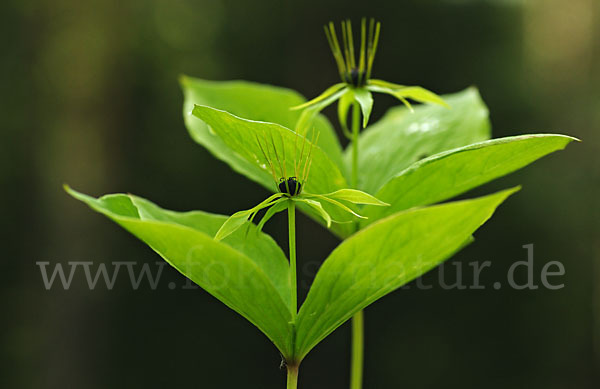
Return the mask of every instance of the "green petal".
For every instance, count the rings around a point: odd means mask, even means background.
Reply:
[[[345,93],[341,96],[338,102],[338,119],[345,136],[350,139],[352,135],[349,128],[348,129],[347,118],[349,109],[353,102],[355,98],[353,90],[351,88],[347,88]]]
[[[294,199],[294,201],[301,202],[306,204],[311,208],[317,212],[325,221],[328,228],[330,228],[331,227],[332,219],[328,212],[326,212],[321,203],[315,200],[310,199],[306,198],[299,197]]]
[[[342,189],[328,194],[324,194],[323,196],[335,199],[348,201],[355,204],[361,204],[379,206],[389,206],[390,204],[386,203],[367,193],[359,190],[353,189]]]
[[[375,92],[385,93],[393,96],[401,100],[406,105],[411,106],[405,100],[408,98],[418,102],[431,104],[435,104],[450,108],[450,106],[438,95],[420,86],[399,86],[396,88],[379,85],[386,82],[378,80],[371,80],[370,84],[367,88],[372,91]],[[377,81],[377,83],[373,83],[373,81]]]
[[[281,193],[276,193],[271,196],[256,206],[250,209],[237,212],[227,219],[218,231],[215,236],[215,240],[221,240],[228,236],[234,232],[247,222],[249,217],[253,217],[252,215],[261,210],[274,204],[271,202],[280,198],[284,195]]]
[[[322,94],[315,98],[309,101],[299,105],[289,108],[292,110],[298,110],[307,108],[312,106],[324,100],[334,94],[341,89],[347,84],[343,83],[338,83],[326,89]]]
[[[372,109],[373,104],[373,100],[372,95],[370,91],[364,88],[356,88],[353,90],[355,97],[355,99],[359,104],[361,108],[363,119],[363,129],[367,126]]]

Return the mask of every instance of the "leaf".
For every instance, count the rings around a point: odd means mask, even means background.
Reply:
[[[402,107],[393,108],[379,121],[362,132],[359,139],[359,166],[358,189],[374,194],[388,181],[411,164],[422,158],[447,150],[490,139],[490,126],[487,109],[475,88],[470,88],[460,93],[444,96],[445,100],[451,105],[453,109],[447,109],[440,106],[417,106],[412,114]],[[351,166],[351,148],[345,151],[346,166]]]
[[[294,160],[303,155],[303,162],[311,146],[310,142],[289,129],[276,124],[246,120],[232,115],[226,112],[203,106],[195,106],[193,114],[208,124],[214,132],[214,136],[218,136],[226,147],[236,151],[237,158],[243,160],[252,171],[257,181],[269,189],[273,190],[274,186],[273,178],[270,172],[269,165],[258,142],[262,142],[263,148],[268,142],[273,158],[273,143],[283,167],[278,167],[279,163],[275,161],[277,174],[291,176],[296,175]],[[310,174],[303,190],[314,193],[326,193],[347,187],[346,180],[336,165],[320,147],[314,146],[312,150]],[[335,225],[331,229],[340,237],[348,236],[352,231],[352,226],[344,225]],[[297,176],[301,179],[303,166],[301,166]],[[336,209],[331,209],[332,216],[336,217]],[[304,152],[301,150],[305,141]]]
[[[355,88],[354,91],[355,99],[359,104],[361,108],[363,119],[363,128],[367,126],[371,112],[373,104],[373,99],[372,95],[370,91],[364,88]]]
[[[492,180],[503,176],[519,169],[552,152],[565,148],[574,138],[562,135],[546,134],[535,134],[495,139],[443,152],[415,163],[390,180],[377,194],[378,198],[390,203],[391,207],[366,207],[363,212],[370,218],[362,224],[369,224],[378,219],[412,207],[428,205],[448,199]]]
[[[318,343],[357,312],[387,294],[425,273],[449,257],[467,243],[472,233],[491,217],[496,207],[519,188],[514,188],[491,195],[471,200],[456,202],[397,213],[358,232],[340,244],[325,261],[318,272],[306,299],[299,312],[294,356],[300,360]]]
[[[335,199],[343,200],[348,201],[355,204],[362,204],[378,206],[389,206],[390,204],[386,203],[367,193],[354,189],[342,189],[335,192],[323,195],[323,196]]]
[[[218,137],[212,136],[206,125],[190,114],[195,104],[208,106],[229,112],[237,116],[252,120],[276,123],[288,128],[294,129],[302,112],[289,109],[302,103],[306,100],[298,93],[289,89],[244,81],[211,81],[185,76],[181,76],[180,82],[185,98],[183,112],[185,123],[189,133],[194,140],[205,147],[214,155],[228,164],[236,171],[255,181],[257,177],[251,168],[243,161],[236,157],[235,150],[229,150]],[[323,115],[317,115],[313,122],[314,130],[320,132],[319,145],[329,156],[338,167],[343,167],[341,147],[335,130]],[[312,137],[312,126],[307,136]]]
[[[241,230],[220,242],[211,238],[227,217],[197,211],[180,213],[164,210],[146,200],[134,196],[121,194],[109,195],[96,199],[64,187],[68,193],[87,204],[94,210],[107,216],[147,244],[173,267],[232,309],[243,316],[262,331],[278,348],[284,356],[292,356],[291,301],[291,287],[289,281],[289,266],[284,254],[271,238],[256,231],[246,237]]]

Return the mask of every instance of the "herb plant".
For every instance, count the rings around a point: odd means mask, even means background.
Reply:
[[[356,60],[350,21],[342,22],[342,46],[331,23],[325,29],[342,81],[309,102],[292,90],[242,81],[214,82],[184,76],[180,79],[184,94],[184,120],[192,138],[233,169],[275,193],[256,206],[228,217],[200,211],[176,212],[163,209],[149,201],[130,194],[112,194],[95,199],[66,187],[68,192],[144,241],[173,267],[260,329],[280,351],[288,371],[287,388],[297,388],[299,366],[304,358],[322,340],[354,315],[351,388],[362,387],[363,331],[363,309],[380,298],[425,273],[473,241],[473,234],[518,187],[473,199],[436,204],[523,167],[549,153],[562,149],[575,138],[553,134],[525,135],[491,140],[487,108],[474,88],[441,97],[420,87],[408,87],[370,78],[380,32],[380,23],[361,21],[359,56]],[[324,261],[301,308],[297,309],[295,212],[297,208],[332,231],[342,242]],[[275,213],[288,210],[289,239],[289,260],[274,240],[260,230]],[[390,93],[405,105],[390,109],[380,121],[367,127],[373,102],[371,92]],[[331,123],[318,112],[337,100],[339,125],[351,143],[343,150]],[[257,226],[252,222],[261,210],[265,212]],[[407,99],[426,104],[413,107]],[[351,129],[346,119],[352,107]]]

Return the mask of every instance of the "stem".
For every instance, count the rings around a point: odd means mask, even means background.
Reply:
[[[299,366],[297,365],[288,365],[287,368],[287,384],[286,388],[289,389],[296,389],[297,387],[298,378]]]
[[[360,126],[360,112],[358,104],[355,100],[352,106],[352,111],[353,115],[352,120],[352,181],[351,183],[352,187],[356,189],[358,185],[358,138]]]
[[[296,245],[295,222],[295,204],[293,200],[289,200],[288,209],[288,218],[289,240],[289,249],[290,271],[291,296],[292,302],[292,322],[295,327],[297,313],[297,290],[296,267]]]
[[[362,385],[363,364],[364,348],[364,315],[363,311],[359,311],[352,319],[352,352],[350,389],[361,389]]]
[[[360,311],[352,317],[352,353],[351,362],[350,389],[362,389],[362,384],[364,349],[364,316],[363,311]],[[352,138],[352,184],[353,188],[357,188],[358,184],[358,137],[360,126],[360,113],[358,104],[354,100],[353,105]]]
[[[288,203],[288,220],[289,242],[290,277],[292,309],[292,317],[293,339],[295,338],[295,328],[297,316],[297,284],[296,261],[296,244],[295,221],[295,202],[290,199]],[[289,363],[287,366],[288,375],[287,376],[287,389],[296,389],[297,387],[299,364],[295,363]],[[294,346],[292,343],[292,349]]]

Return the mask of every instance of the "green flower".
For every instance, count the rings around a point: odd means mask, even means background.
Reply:
[[[353,189],[342,189],[326,194],[313,194],[302,192],[308,179],[312,162],[311,156],[313,146],[318,140],[319,133],[312,142],[305,156],[306,137],[304,136],[299,158],[294,154],[294,173],[286,172],[285,154],[279,155],[273,136],[267,140],[265,135],[263,141],[256,137],[260,149],[271,171],[277,192],[252,208],[237,212],[230,216],[215,235],[216,240],[223,239],[240,228],[248,221],[252,222],[260,210],[267,209],[264,215],[258,224],[258,231],[262,230],[266,222],[276,214],[287,209],[290,201],[307,205],[312,210],[325,220],[328,228],[335,222],[342,223],[346,221],[334,221],[323,206],[323,202],[330,204],[358,218],[367,219],[344,203],[383,206],[389,205],[362,191]],[[282,139],[280,151],[285,150]]]
[[[449,107],[439,95],[419,86],[406,86],[371,78],[371,74],[380,34],[380,23],[370,18],[368,29],[366,18],[361,20],[361,42],[358,63],[356,59],[351,22],[347,20],[341,22],[342,36],[342,47],[339,42],[333,22],[324,27],[326,36],[338,68],[339,74],[342,82],[330,87],[317,97],[291,109],[304,109],[297,125],[297,131],[303,134],[315,115],[334,102],[338,100],[338,117],[345,135],[351,139],[351,134],[347,124],[347,115],[351,105],[359,105],[363,116],[362,124],[364,129],[367,125],[373,105],[372,92],[386,93],[395,97],[405,104],[409,110],[413,111],[411,104],[408,99],[419,102],[436,104]]]

